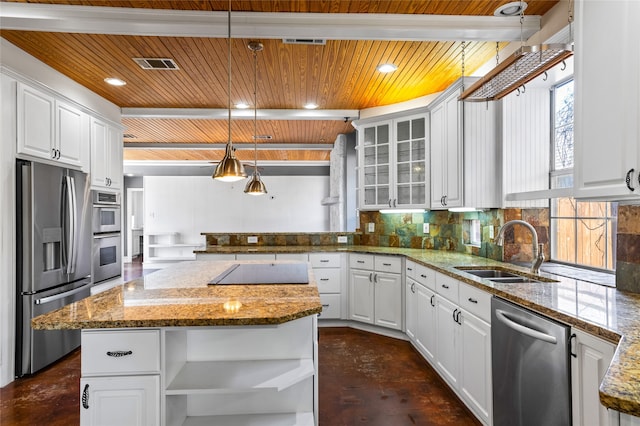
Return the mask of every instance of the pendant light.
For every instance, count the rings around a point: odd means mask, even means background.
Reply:
[[[253,52],[254,66],[254,137],[254,171],[251,179],[246,186],[244,192],[251,195],[262,195],[267,193],[264,183],[261,181],[257,166],[257,141],[258,137],[257,132],[257,52],[263,50],[263,45],[261,43],[253,41],[249,43],[248,48]]]
[[[212,177],[214,179],[227,182],[233,182],[248,177],[243,165],[235,156],[235,150],[232,145],[231,124],[231,0],[229,0],[228,17],[228,103],[228,141],[225,150],[225,155],[217,166]]]

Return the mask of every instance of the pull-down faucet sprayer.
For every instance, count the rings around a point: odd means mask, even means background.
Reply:
[[[500,229],[496,237],[496,244],[503,247],[504,239],[504,235],[507,229],[517,224],[522,225],[529,229],[532,235],[532,248],[533,258],[531,268],[531,272],[534,274],[539,274],[539,269],[545,258],[544,256],[543,249],[544,245],[538,243],[538,236],[534,227],[526,221],[520,220],[513,220],[505,223]]]

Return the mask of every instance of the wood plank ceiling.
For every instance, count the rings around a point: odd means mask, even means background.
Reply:
[[[461,41],[326,40],[324,45],[284,44],[281,39],[263,39],[264,50],[258,54],[257,105],[259,109],[297,110],[308,102],[315,102],[321,110],[360,110],[409,100],[441,91],[461,76]],[[2,28],[0,36],[94,92],[123,108],[200,108],[227,109],[227,38],[93,34],[11,30]],[[220,149],[188,149],[195,144],[224,144],[227,140],[227,119],[192,119],[123,117],[125,160],[219,160],[223,153]],[[264,1],[233,0],[231,10],[251,12],[422,14],[488,16],[505,1],[495,0],[420,1],[416,0],[361,1],[314,0]],[[327,161],[327,150],[282,150],[283,145],[332,144],[338,134],[354,132],[350,122],[355,116],[345,120],[261,119],[257,121],[257,135],[271,135],[272,139],[260,142],[258,161]],[[205,11],[227,11],[228,1],[98,0],[29,0],[30,3],[64,4],[88,6]],[[253,61],[247,38],[233,38],[231,42],[232,58],[231,103],[245,102],[253,107]],[[465,74],[469,75],[497,54],[495,42],[468,42],[465,52]],[[232,119],[232,139],[239,147],[253,143],[253,119]],[[142,70],[132,58],[173,58],[179,70]],[[543,15],[559,1],[529,0],[526,15]],[[178,149],[127,149],[128,144],[154,143],[184,144]],[[399,70],[388,74],[378,73],[376,66],[391,61]],[[122,87],[108,86],[103,79],[107,77],[119,77],[128,83]],[[252,150],[238,150],[238,157],[244,160],[254,159]],[[277,149],[267,149],[269,144],[278,145]],[[500,48],[508,43],[499,42]]]

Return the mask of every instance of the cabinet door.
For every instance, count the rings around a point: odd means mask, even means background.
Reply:
[[[425,115],[419,115],[395,121],[395,201],[394,206],[406,208],[410,207],[425,208],[428,198],[427,190],[429,186],[427,168],[428,160],[427,119]]]
[[[391,184],[391,166],[392,162],[391,153],[391,121],[379,123],[363,128],[359,135],[360,139],[359,148],[361,150],[360,157],[360,194],[361,198],[360,203],[360,208],[377,208],[392,207]]]
[[[47,159],[53,159],[57,157],[54,145],[54,98],[46,94],[19,82],[17,84],[17,152]]]
[[[572,397],[573,425],[578,426],[609,426],[609,420],[606,408],[599,401],[599,386],[610,364],[615,350],[614,345],[578,330],[572,330],[576,336],[572,352],[578,356],[572,359]]]
[[[433,365],[435,365],[436,348],[437,338],[437,321],[436,298],[435,293],[419,283],[416,287],[416,294],[417,298],[416,307],[417,315],[416,338],[416,344],[419,350],[427,359]]]
[[[59,150],[59,160],[67,164],[80,167],[85,171],[88,167],[87,161],[88,145],[90,139],[88,121],[88,116],[78,109],[63,102],[58,101],[55,108],[56,138],[56,145]]]
[[[417,325],[418,318],[417,315],[417,307],[418,295],[417,293],[419,285],[411,278],[406,278],[405,291],[405,321],[406,333],[412,342],[416,343]]]
[[[349,301],[350,309],[350,317],[351,319],[367,323],[373,323],[374,319],[373,315],[374,303],[373,272],[364,270],[351,270],[349,283],[350,287]]]
[[[442,208],[445,183],[443,182],[445,166],[442,160],[444,156],[445,120],[445,111],[444,104],[439,104],[430,111],[430,141],[431,147],[430,170],[431,175],[430,179],[431,187],[431,209],[437,209]]]
[[[609,199],[621,199],[636,198],[640,196],[640,148],[639,116],[640,112],[640,73],[638,40],[640,35],[637,19],[640,14],[640,3],[633,1],[576,1],[575,104],[575,161],[574,170],[578,197],[605,197]],[[612,69],[616,70],[616,78],[608,78],[603,84],[603,77]],[[628,189],[626,181],[627,177],[632,190]],[[612,43],[616,45],[616,49],[611,49]],[[593,31],[597,27],[600,31]]]
[[[151,376],[130,376],[83,378],[80,383],[81,397],[81,414],[80,422],[81,426],[92,425],[106,425],[155,426],[160,424],[160,394],[159,375]]]
[[[463,168],[463,149],[462,126],[462,102],[457,100],[461,90],[458,90],[445,100],[445,118],[446,124],[443,151],[444,179],[444,208],[459,207],[463,205],[463,190],[462,186]]]
[[[374,276],[374,286],[375,290],[374,303],[375,324],[377,325],[400,330],[402,329],[402,280],[400,274],[392,274],[376,272]]]
[[[454,389],[458,388],[459,375],[458,371],[459,361],[458,355],[459,353],[456,349],[459,330],[459,325],[454,318],[454,314],[458,312],[457,306],[440,296],[436,296],[437,324],[436,365],[442,376]]]
[[[96,119],[91,119],[91,185],[106,188],[108,187],[108,177],[110,164],[109,161],[110,152],[108,148],[108,127],[106,123]]]
[[[123,151],[122,132],[118,129],[112,126],[108,126],[107,131],[107,135],[108,145],[106,149],[108,150],[108,167],[109,187],[112,189],[122,189],[123,173]]]
[[[491,342],[491,327],[486,323],[464,310],[460,317],[460,332],[459,349],[461,362],[460,369],[460,393],[472,410],[485,424],[489,424],[492,418]]]

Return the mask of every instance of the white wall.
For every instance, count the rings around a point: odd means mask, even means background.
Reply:
[[[251,196],[244,193],[245,180],[235,183],[227,183],[216,181],[206,176],[187,177],[183,176],[149,176],[144,178],[145,233],[160,232],[181,232],[182,242],[189,243],[205,242],[200,232],[232,233],[253,232],[320,232],[329,231],[329,207],[321,205],[321,200],[329,195],[329,176],[270,176],[262,177],[269,193],[262,196]]]

